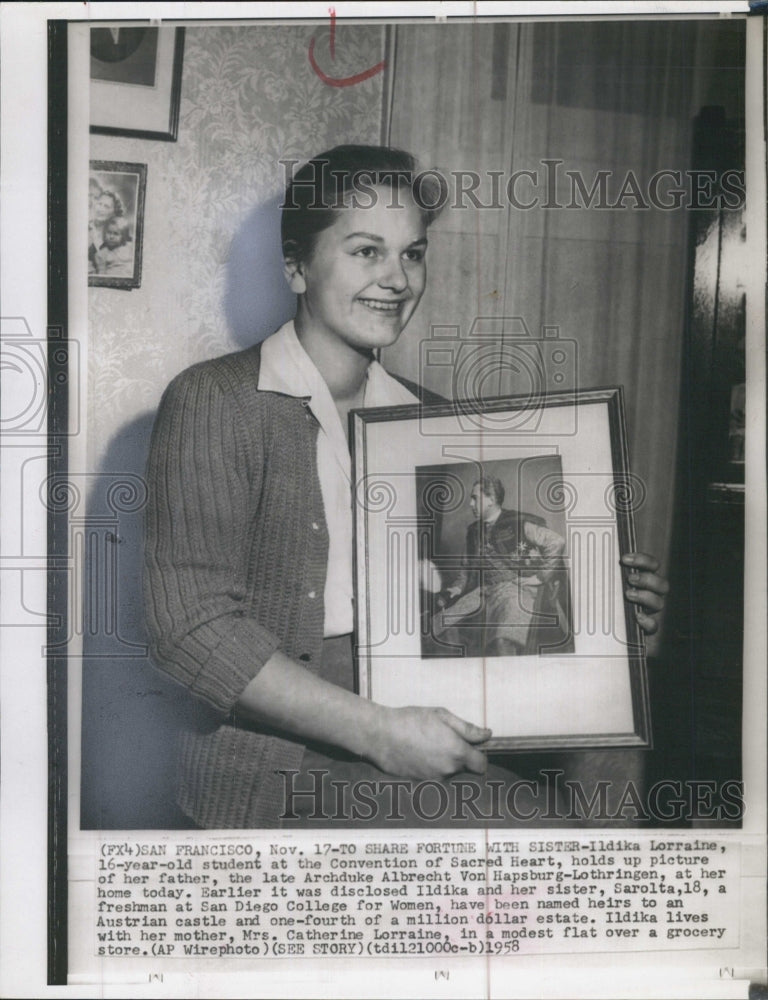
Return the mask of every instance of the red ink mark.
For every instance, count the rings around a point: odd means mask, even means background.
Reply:
[[[335,87],[346,87],[355,85],[373,77],[385,69],[387,64],[386,60],[356,74],[342,78],[331,77],[322,71],[315,58],[315,38],[313,35],[309,44],[308,56],[311,67],[317,76],[327,85]],[[330,39],[330,59],[335,62],[335,43],[336,17],[335,8],[331,7],[329,11],[331,20]]]

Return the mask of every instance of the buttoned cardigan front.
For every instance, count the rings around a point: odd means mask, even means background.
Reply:
[[[323,634],[323,605],[328,539],[315,458],[318,425],[305,400],[258,390],[260,345],[194,366],[175,378],[163,396],[154,427],[148,466],[149,497],[145,533],[145,591],[147,620],[154,663],[209,707],[215,725],[183,733],[179,748],[177,794],[179,805],[200,827],[275,827],[282,804],[282,778],[275,772],[300,766],[304,748],[300,744],[259,732],[238,716],[234,705],[250,681],[278,647],[313,671],[319,667]]]
[[[176,377],[163,395],[153,431],[148,466],[148,502],[145,532],[145,606],[153,659],[158,666],[207,707],[207,722],[181,736],[178,757],[177,801],[184,812],[203,828],[267,828],[279,825],[284,785],[279,771],[299,768],[305,747],[279,735],[262,732],[237,713],[235,702],[277,648],[316,673],[321,663],[324,617],[323,599],[328,553],[328,536],[316,461],[318,425],[306,399],[258,390],[260,345],[251,348],[193,366]]]

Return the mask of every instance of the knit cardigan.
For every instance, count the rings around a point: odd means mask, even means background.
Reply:
[[[328,535],[316,462],[318,424],[306,399],[258,390],[260,345],[196,365],[175,377],[163,396],[153,430],[148,466],[149,496],[145,532],[145,605],[153,662],[208,708],[207,723],[181,734],[178,756],[177,801],[184,812],[203,828],[264,828],[278,826],[283,804],[283,778],[276,772],[300,768],[305,746],[258,729],[238,715],[235,702],[277,648],[316,673],[321,665],[324,615],[323,600],[328,553]],[[439,398],[401,380],[425,402]]]

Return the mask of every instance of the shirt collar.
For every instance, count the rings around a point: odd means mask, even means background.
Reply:
[[[278,393],[301,398],[311,397],[319,390],[318,379],[322,381],[319,371],[299,343],[292,319],[262,343],[258,383],[258,390]]]
[[[330,393],[322,376],[298,340],[292,319],[262,343],[258,387],[259,391],[268,391],[299,398],[308,398],[314,402],[325,399]],[[419,399],[388,373],[378,361],[372,361],[368,368],[365,401],[365,406],[376,406],[419,403]]]

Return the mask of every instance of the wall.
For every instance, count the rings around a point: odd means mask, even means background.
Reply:
[[[293,314],[293,298],[285,287],[279,256],[277,199],[284,187],[283,158],[304,159],[341,142],[377,143],[380,139],[384,75],[344,88],[328,86],[314,73],[307,58],[310,39],[317,33],[318,61],[328,30],[299,26],[187,27],[177,143],[92,135],[90,159],[145,163],[148,169],[141,287],[132,291],[90,288],[89,423],[89,467],[101,466],[116,435],[139,416],[153,412],[167,383],[178,371],[197,361],[243,347],[267,335]],[[345,26],[336,31],[334,68],[340,78],[382,61],[384,28]]]

